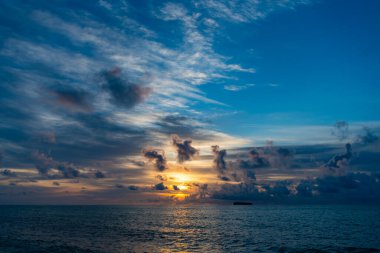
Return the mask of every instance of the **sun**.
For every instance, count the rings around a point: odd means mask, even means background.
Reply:
[[[180,183],[186,183],[191,181],[191,177],[187,174],[179,173],[172,173],[168,175],[169,177],[173,179],[173,182]]]
[[[183,191],[181,190],[188,190],[189,188],[189,186],[184,184],[179,184],[181,185],[177,185],[178,189],[179,187],[179,190]]]

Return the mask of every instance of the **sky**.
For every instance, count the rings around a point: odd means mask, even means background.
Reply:
[[[152,204],[225,203],[236,200],[247,200],[259,203],[377,203],[380,199],[380,85],[380,63],[379,2],[352,0],[258,0],[236,1],[229,0],[153,1],[106,1],[28,1],[0,1],[0,204]]]

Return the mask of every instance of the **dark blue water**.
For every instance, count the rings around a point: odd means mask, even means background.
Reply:
[[[276,205],[260,206],[210,206],[162,206],[140,207],[110,206],[0,206],[0,252],[180,252],[326,252],[380,252],[380,206],[280,206]]]

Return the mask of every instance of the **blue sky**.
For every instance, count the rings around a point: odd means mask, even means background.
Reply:
[[[290,11],[279,11],[254,24],[244,24],[238,29],[236,24],[228,25],[226,29],[234,41],[218,42],[217,51],[232,55],[243,65],[256,68],[256,74],[239,76],[239,80],[229,82],[238,85],[243,85],[252,83],[256,85],[241,92],[223,91],[221,86],[211,84],[206,86],[205,90],[215,95],[216,100],[228,101],[233,107],[245,112],[244,121],[253,121],[257,124],[294,124],[298,125],[319,124],[331,124],[337,120],[358,121],[378,121],[379,85],[379,37],[378,28],[379,18],[376,12],[378,3],[372,2],[360,3],[356,1],[333,1],[325,2],[321,1],[314,4],[302,6]],[[265,115],[282,114],[279,120],[266,119]],[[259,114],[264,116],[262,120],[253,117]],[[226,128],[233,132],[234,122],[231,128]],[[268,84],[278,84],[273,88]]]
[[[352,198],[346,187],[353,180],[379,189],[378,164],[380,119],[379,114],[380,46],[378,1],[315,1],[309,0],[225,1],[208,0],[180,1],[63,1],[1,1],[0,6],[0,145],[0,196],[6,203],[29,203],[39,195],[42,202],[81,202],[132,203],[138,198],[162,202],[222,198],[255,198],[266,201],[271,195],[288,200],[294,197],[319,196],[319,200],[344,198],[353,201],[363,194],[361,183]],[[321,185],[340,184],[343,190],[332,197]],[[367,198],[371,201],[380,197],[380,190]]]

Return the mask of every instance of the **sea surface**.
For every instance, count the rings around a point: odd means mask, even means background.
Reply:
[[[314,205],[304,206],[261,205],[255,206],[202,205],[186,206],[178,205],[176,206],[0,206],[0,252],[195,252],[380,252],[380,206],[354,206],[344,205],[338,206],[324,205],[318,206]]]

